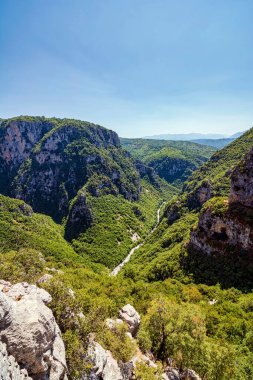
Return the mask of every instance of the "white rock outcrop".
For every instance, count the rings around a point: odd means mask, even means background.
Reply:
[[[186,369],[180,372],[179,369],[171,367],[168,367],[165,373],[163,373],[162,378],[164,380],[202,380],[201,378],[194,370],[190,369]]]
[[[27,371],[25,369],[21,369],[13,356],[9,355],[6,348],[6,344],[5,344],[0,341],[0,380],[33,380],[28,375]]]
[[[47,273],[45,274],[38,279],[36,283],[39,284],[45,283],[51,280],[52,278],[53,280],[53,275]]]
[[[181,376],[180,379],[185,380],[202,380],[200,376],[193,370],[189,369],[186,369]]]
[[[106,319],[106,326],[111,330],[116,330],[119,326],[123,324],[123,323],[122,319],[113,319],[110,318]]]
[[[162,377],[163,380],[180,380],[180,374],[178,369],[174,368],[170,368],[166,371],[167,372],[163,374]]]
[[[30,377],[37,380],[67,380],[66,371],[65,349],[59,328],[50,309],[45,305],[51,301],[51,296],[46,291],[28,283],[20,283],[13,285],[4,281],[0,281],[0,340],[6,343],[6,347],[8,354],[13,356],[18,364],[27,371]]]
[[[124,380],[119,366],[116,360],[112,356],[111,352],[103,348],[99,343],[93,341],[89,343],[88,351],[88,355],[93,365],[90,375],[83,375],[83,380],[102,380],[100,379],[107,380]]]
[[[129,331],[134,337],[137,333],[140,325],[140,316],[133,306],[129,304],[126,304],[119,312],[119,318],[123,320],[123,321],[127,323],[129,330]]]

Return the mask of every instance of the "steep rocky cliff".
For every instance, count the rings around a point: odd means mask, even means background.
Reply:
[[[191,234],[189,247],[190,257],[195,264],[198,273],[203,278],[209,276],[209,281],[213,282],[217,281],[221,281],[226,284],[235,285],[252,285],[253,265],[253,149],[251,149],[244,159],[233,171],[231,177],[231,188],[229,198],[221,197],[211,198],[205,205],[200,215],[199,219],[198,226]]]
[[[232,174],[231,179],[231,188],[230,192],[229,201],[231,205],[241,205],[245,207],[251,209],[253,208],[253,149],[251,149],[239,166],[236,167]]]
[[[21,164],[29,157],[34,146],[47,132],[53,128],[53,123],[42,117],[37,119],[27,118],[16,118],[8,120],[2,120],[0,126],[0,189],[1,193],[8,195],[11,190],[11,183],[16,174]]]
[[[91,211],[86,202],[84,208],[80,211],[83,202],[72,201],[77,195],[79,190],[82,189],[82,194],[89,193],[95,196],[107,194],[121,195],[128,200],[137,200],[140,192],[140,182],[139,175],[130,156],[120,147],[119,139],[116,133],[94,124],[74,120],[62,119],[48,119],[41,117],[21,117],[2,121],[0,127],[0,193],[22,199],[32,206],[35,211],[50,215],[58,222],[69,215],[68,222],[72,229],[74,221],[79,222],[79,232],[81,231],[80,222],[84,230],[92,221]],[[82,220],[77,219],[79,214]],[[76,211],[79,204],[79,212]]]

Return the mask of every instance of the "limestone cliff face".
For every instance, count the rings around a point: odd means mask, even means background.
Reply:
[[[0,129],[0,184],[1,192],[7,195],[9,194],[11,182],[21,164],[30,156],[31,151],[36,143],[41,139],[43,135],[49,131],[53,126],[53,124],[43,118],[38,118],[35,120],[25,120],[21,119],[5,120],[1,122]]]
[[[205,205],[200,215],[198,225],[196,230],[192,231],[188,248],[191,257],[197,259],[196,265],[201,265],[206,262],[206,270],[209,265],[209,274],[213,269],[216,273],[216,281],[220,276],[230,273],[234,278],[230,283],[239,285],[243,283],[248,284],[252,282],[253,268],[253,148],[244,159],[233,171],[231,178],[231,188],[230,195],[228,200],[221,197],[211,198]],[[229,279],[222,278],[226,283]]]
[[[243,217],[236,214],[228,209],[224,214],[218,215],[213,211],[212,206],[207,205],[207,207],[203,213],[201,213],[197,230],[192,232],[191,237],[191,244],[201,250],[206,254],[210,255],[211,254],[227,253],[235,251],[251,254],[253,259],[253,228],[252,224],[247,222]]]
[[[66,229],[65,236],[67,240],[72,240],[72,239],[77,237],[82,230],[85,229],[91,225],[92,221],[92,215],[87,203],[85,192],[81,191],[80,191],[77,196],[72,206],[71,206],[66,225]]]
[[[13,369],[10,377],[4,377],[5,380],[10,379],[21,380],[28,374],[33,380],[67,380],[67,370],[65,356],[65,349],[59,328],[50,309],[46,306],[51,300],[51,296],[44,290],[32,285],[25,283],[20,283],[13,285],[6,281],[0,280],[0,361],[5,365],[6,361],[12,363]],[[5,343],[4,348],[9,357],[1,358],[1,342]],[[17,376],[13,377],[16,371]]]
[[[229,203],[234,205],[239,204],[248,208],[253,208],[253,150],[252,148],[246,156],[244,161],[240,165],[236,167],[232,174],[231,179],[231,188],[229,200],[231,202]]]
[[[6,344],[5,344],[0,341],[0,380],[32,380],[32,378],[28,376],[27,372],[25,369],[21,369],[20,367],[13,356],[8,354],[6,347]]]
[[[79,202],[79,211],[73,210],[72,202],[81,188],[83,193],[89,193],[94,196],[99,196],[105,194],[122,194],[127,200],[137,200],[140,192],[140,178],[133,161],[121,148],[119,139],[116,133],[94,124],[74,120],[21,117],[16,119],[4,120],[0,125],[0,193],[21,199],[32,206],[35,211],[48,214],[54,218],[57,222],[61,222],[63,218],[68,218],[69,222],[77,219],[77,215],[82,216],[82,224],[85,229],[92,221],[91,212],[87,211],[87,203]],[[86,210],[80,210],[81,204]],[[86,214],[87,219],[83,220]]]
[[[212,187],[209,181],[203,181],[201,185],[196,189],[195,188],[193,192],[190,192],[187,196],[187,200],[186,204],[190,210],[200,209],[205,202],[209,200],[212,196]]]

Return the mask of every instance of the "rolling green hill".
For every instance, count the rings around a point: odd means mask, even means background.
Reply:
[[[141,160],[156,171],[159,176],[175,186],[181,187],[183,183],[192,173],[195,170],[205,162],[215,152],[215,148],[201,145],[186,141],[172,141],[144,139],[129,139],[121,138],[121,142],[123,147],[133,155],[136,159]]]

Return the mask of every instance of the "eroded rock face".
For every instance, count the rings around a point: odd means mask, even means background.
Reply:
[[[66,226],[66,230],[65,237],[69,240],[70,240],[77,237],[80,233],[85,231],[92,223],[92,214],[90,209],[87,204],[85,191],[83,190],[79,192],[75,201],[70,210],[67,221]]]
[[[194,272],[198,270],[198,267],[202,267],[203,274],[209,272],[209,279],[213,278],[213,281],[220,281],[226,285],[233,286],[248,286],[252,284],[253,268],[253,148],[242,162],[233,170],[231,178],[231,190],[229,200],[218,197],[213,199],[207,203],[205,208],[200,214],[197,230],[192,231],[188,248],[189,258],[194,263],[195,260],[196,267],[192,266]],[[201,280],[204,279],[200,273]]]
[[[253,149],[251,149],[249,153],[246,155],[245,159],[242,164],[235,168],[232,174],[231,179],[231,188],[229,200],[230,204],[236,204],[238,203],[246,207],[253,209]]]
[[[27,370],[30,377],[37,380],[67,380],[66,371],[65,350],[60,331],[51,310],[45,305],[51,301],[51,297],[45,290],[37,288],[35,285],[30,285],[26,283],[20,283],[13,285],[7,282],[1,281],[0,288],[0,315],[1,319],[0,330],[0,340],[6,343],[7,352],[14,357],[19,366]]]
[[[0,170],[0,177],[5,177],[5,182],[1,188],[1,193],[9,195],[11,181],[15,175],[17,170],[20,166],[30,155],[31,150],[42,137],[46,133],[54,126],[48,121],[43,118],[39,118],[35,121],[25,120],[20,119],[6,120],[1,123],[0,140],[0,161],[1,165]]]
[[[198,374],[193,370],[189,369],[186,369],[181,375],[180,379],[183,380],[202,380]]]
[[[137,160],[135,161],[135,165],[137,169],[140,174],[141,178],[143,178],[146,176],[148,177],[150,182],[155,186],[159,188],[160,185],[159,184],[158,177],[153,168],[152,168],[141,161]]]
[[[94,341],[91,341],[88,348],[88,356],[93,366],[90,373],[84,373],[82,379],[85,380],[133,380],[135,377],[135,370],[137,363],[142,363],[149,367],[157,368],[157,364],[145,355],[138,349],[134,357],[128,362],[124,363],[116,361],[113,357],[110,351],[106,350],[98,343]]]
[[[52,279],[53,279],[53,276],[50,274],[47,273],[45,274],[38,279],[36,283],[39,284],[45,283],[48,282]]]
[[[28,375],[27,371],[25,369],[21,369],[13,356],[9,355],[6,348],[6,344],[0,341],[0,380],[33,380]]]
[[[216,215],[213,214],[211,208],[200,215],[198,229],[191,234],[191,244],[203,251],[208,255],[225,251],[228,253],[229,249],[240,250],[248,253],[253,252],[253,233],[252,226],[243,222],[240,218],[235,218],[234,214],[227,213],[222,216]]]
[[[202,380],[200,376],[193,370],[189,369],[187,369],[180,371],[179,369],[171,367],[168,367],[166,371],[162,376],[163,380]]]
[[[209,200],[212,196],[212,187],[210,183],[211,182],[205,181],[201,184],[202,185],[188,195],[187,200],[187,205],[190,210],[197,209],[201,208],[204,203]]]
[[[129,331],[134,337],[137,333],[140,325],[140,316],[133,306],[129,304],[126,304],[119,312],[119,318],[123,320],[123,321],[127,323],[129,330]]]
[[[163,379],[164,380],[180,380],[180,374],[178,369],[174,368],[168,368],[165,373],[164,373],[162,377]]]
[[[169,225],[173,224],[174,222],[180,218],[182,210],[182,205],[180,201],[175,201],[177,202],[174,202],[167,207],[164,213],[164,215],[167,219]]]
[[[90,374],[83,374],[83,380],[124,380],[122,375],[121,370],[116,360],[112,356],[111,352],[104,349],[99,343],[92,341],[88,348],[88,355],[93,365],[93,367]]]
[[[167,181],[171,183],[171,182],[175,182],[178,180],[185,181],[190,175],[197,167],[197,166],[188,159],[172,157],[161,157],[163,158],[153,160],[149,162],[149,166],[151,166],[159,176],[163,178]]]
[[[5,120],[1,122],[0,135],[0,193],[21,199],[33,207],[34,211],[51,215],[55,221],[60,222],[71,212],[70,219],[76,219],[80,215],[79,225],[83,223],[83,229],[89,222],[91,213],[81,195],[72,208],[71,203],[83,187],[94,196],[100,196],[105,194],[122,195],[129,200],[138,200],[140,192],[140,177],[132,160],[121,147],[117,134],[100,126],[75,120],[20,117],[16,119]]]

